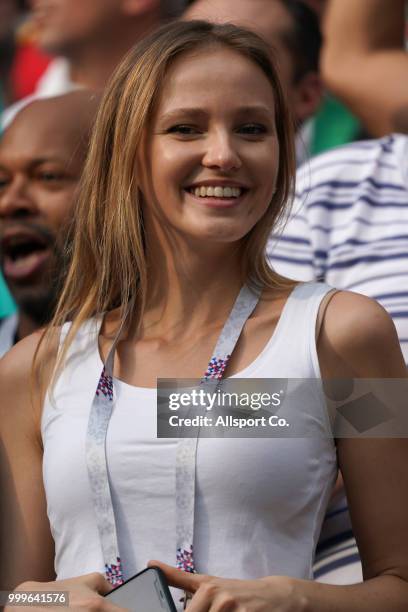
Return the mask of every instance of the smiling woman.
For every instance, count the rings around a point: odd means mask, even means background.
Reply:
[[[0,365],[0,393],[8,402],[1,416],[4,453],[3,470],[6,505],[3,539],[5,586],[31,590],[69,590],[71,608],[116,609],[101,595],[142,569],[150,558],[157,558],[172,585],[193,593],[190,612],[231,610],[255,612],[404,611],[408,595],[408,539],[405,528],[407,444],[402,440],[331,440],[323,400],[305,396],[301,412],[313,413],[313,434],[310,438],[254,439],[156,439],[156,378],[201,378],[216,381],[224,376],[245,378],[402,377],[407,375],[395,333],[389,318],[376,303],[355,294],[331,292],[331,287],[317,283],[298,284],[275,274],[265,261],[265,242],[289,202],[294,171],[292,125],[269,50],[256,35],[230,25],[191,22],[168,25],[134,48],[119,68],[106,93],[97,120],[81,188],[70,267],[54,320],[43,339],[32,337],[15,348]],[[310,582],[314,550],[337,471],[337,457],[347,485],[367,582],[344,589]],[[30,391],[32,357],[41,385]],[[32,396],[42,412],[40,427],[32,418]]]

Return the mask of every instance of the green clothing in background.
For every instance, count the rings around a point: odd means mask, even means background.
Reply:
[[[15,306],[5,283],[3,277],[0,272],[0,319],[11,314],[15,311]],[[2,92],[0,86],[0,116],[3,109],[3,99]]]
[[[15,305],[13,301],[5,283],[3,277],[0,272],[0,319],[11,314],[15,311]]]
[[[314,129],[313,138],[311,146],[311,153],[313,156],[335,147],[340,146],[360,139],[365,136],[362,127],[358,119],[338,100],[331,95],[327,94],[322,105],[314,119]]]

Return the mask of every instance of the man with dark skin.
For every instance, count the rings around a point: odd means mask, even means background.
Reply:
[[[59,286],[58,275],[61,271],[63,245],[77,195],[78,185],[87,150],[89,136],[98,101],[97,96],[86,91],[80,91],[56,98],[36,101],[25,107],[6,130],[0,143],[0,266],[11,293],[18,307],[18,314],[3,320],[0,324],[0,357],[16,342],[48,322],[53,313]]]

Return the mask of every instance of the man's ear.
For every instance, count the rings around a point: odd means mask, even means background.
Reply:
[[[122,9],[124,13],[129,16],[136,16],[144,14],[150,12],[155,11],[159,11],[162,0],[121,0]]]
[[[295,120],[300,125],[316,113],[322,101],[324,90],[323,84],[321,78],[317,72],[307,72],[292,88],[292,106]]]

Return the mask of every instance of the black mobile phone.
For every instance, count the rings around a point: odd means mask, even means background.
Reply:
[[[114,603],[133,612],[176,612],[176,608],[163,573],[159,568],[153,567],[144,570],[129,579],[121,585],[104,596]]]

